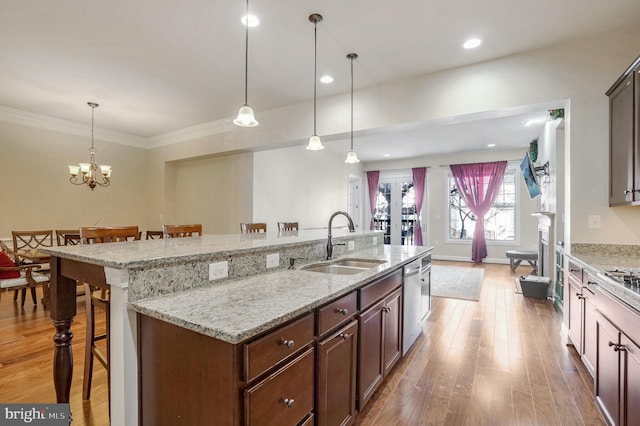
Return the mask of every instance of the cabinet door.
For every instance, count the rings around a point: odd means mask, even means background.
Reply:
[[[588,289],[583,288],[583,303],[584,317],[583,330],[582,337],[583,335],[582,353],[581,351],[582,360],[588,370],[593,377],[595,373],[596,351],[596,327],[594,295]]]
[[[623,416],[625,425],[640,425],[640,348],[636,345],[626,336],[622,333],[621,338],[621,344],[624,350],[621,354],[623,358],[622,384],[623,388]]]
[[[617,205],[632,202],[634,189],[633,180],[634,152],[633,148],[634,142],[634,73],[632,73],[609,95],[610,113],[610,192],[609,205]]]
[[[597,404],[607,419],[609,424],[619,425],[619,408],[620,404],[619,393],[619,351],[615,351],[616,346],[619,342],[619,332],[615,327],[598,312],[596,314],[596,369],[594,393]]]
[[[402,351],[402,309],[402,294],[400,289],[389,295],[385,300],[385,305],[383,309],[384,326],[383,330],[383,350],[384,370],[383,375],[386,376],[391,369],[400,359]]]
[[[576,280],[569,274],[568,281],[568,298],[567,302],[568,316],[568,322],[567,326],[569,338],[575,347],[578,353],[582,354],[582,304],[581,283],[576,283]]]
[[[384,300],[374,305],[365,312],[361,314],[359,321],[359,351],[358,358],[359,362],[358,377],[358,408],[361,410],[382,381],[384,370],[382,351],[384,322],[383,315]]]
[[[340,426],[352,424],[356,413],[356,381],[358,324],[356,320],[346,326],[318,344],[318,389],[317,412],[318,426]]]

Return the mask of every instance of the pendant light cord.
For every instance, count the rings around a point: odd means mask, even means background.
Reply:
[[[354,57],[351,57],[351,108],[351,149],[353,152],[353,61]]]
[[[95,108],[96,107],[92,106],[92,116],[91,135],[91,148],[94,149],[94,116]]]
[[[249,0],[246,0],[246,21],[245,25],[246,29],[245,36],[245,100],[244,104],[248,106],[248,49],[249,43],[248,45],[249,27]]]
[[[316,102],[317,91],[316,87],[317,83],[317,22],[314,22],[314,115],[314,129],[313,134],[317,136],[316,127]]]

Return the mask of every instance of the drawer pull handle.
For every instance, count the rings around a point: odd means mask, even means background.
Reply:
[[[615,343],[611,341],[609,341],[608,344],[609,348],[613,346],[613,350],[616,352],[621,351],[625,351],[627,350],[625,346],[624,345]]]
[[[285,398],[284,401],[283,401],[286,406],[290,408],[291,407],[293,406],[294,402],[295,402],[293,398]]]
[[[344,308],[340,309],[336,309],[336,312],[346,316],[348,314],[348,310]]]
[[[341,333],[338,337],[342,338],[343,340],[347,340],[351,335],[346,333]]]
[[[282,343],[285,346],[290,349],[294,346],[294,340],[283,340]]]

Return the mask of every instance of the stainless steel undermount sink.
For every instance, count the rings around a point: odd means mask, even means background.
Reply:
[[[300,269],[307,271],[341,275],[350,275],[357,274],[376,267],[381,264],[387,262],[382,260],[366,259],[341,259],[330,263],[317,263],[304,266]]]

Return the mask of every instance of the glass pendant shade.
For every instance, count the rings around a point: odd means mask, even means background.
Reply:
[[[314,151],[321,150],[325,148],[322,144],[320,137],[314,134],[310,138],[308,144],[306,148],[308,150]]]
[[[241,127],[254,127],[260,124],[256,120],[253,111],[251,107],[245,104],[246,105],[241,106],[238,113],[236,119],[234,119],[233,123]]]
[[[357,157],[356,153],[354,150],[350,150],[347,155],[347,157],[345,161],[345,163],[352,164],[360,162],[360,161]]]

